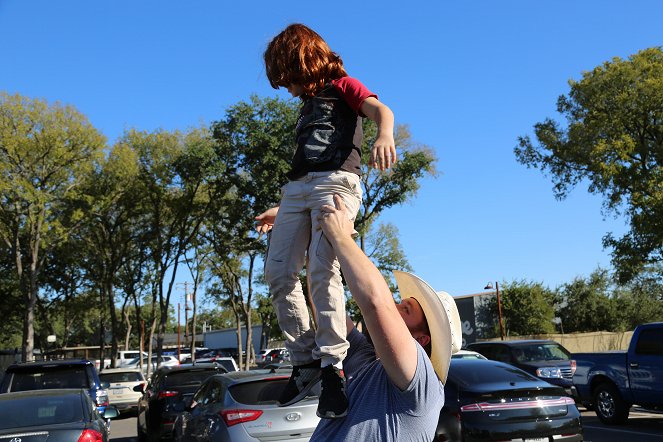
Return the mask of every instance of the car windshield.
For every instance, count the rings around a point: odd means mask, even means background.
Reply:
[[[0,400],[0,430],[10,429],[34,426],[49,425],[82,421],[84,417],[80,394],[69,394],[55,397],[29,396],[18,398],[14,397],[8,400]]]
[[[247,382],[237,384],[229,386],[229,391],[234,400],[239,403],[247,405],[251,405],[270,404],[277,403],[279,397],[288,381],[288,376],[279,376],[264,379],[259,381]],[[320,394],[319,383],[311,389],[307,397],[316,397]]]
[[[496,384],[503,384],[520,383],[529,381],[538,382],[539,379],[515,367],[505,364],[479,360],[475,359],[452,359],[449,371],[449,377],[457,383],[465,388],[469,388],[487,383]]]
[[[110,383],[136,382],[140,382],[144,380],[142,374],[138,372],[125,372],[103,373],[103,372],[99,374],[101,380]]]
[[[512,349],[513,355],[516,360],[521,363],[540,361],[565,360],[570,360],[570,354],[562,347],[556,343],[534,343],[536,344],[518,345]]]

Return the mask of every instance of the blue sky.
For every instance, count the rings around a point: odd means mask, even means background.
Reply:
[[[425,180],[416,199],[384,214],[380,220],[398,225],[402,245],[416,273],[436,288],[458,296],[482,291],[487,281],[532,280],[553,287],[589,273],[598,266],[609,267],[609,251],[603,250],[600,240],[606,232],[624,233],[624,220],[601,215],[601,198],[588,194],[582,185],[565,201],[555,201],[550,181],[537,170],[529,170],[517,163],[513,152],[518,136],[532,134],[532,124],[554,116],[557,97],[569,91],[567,81],[616,56],[625,58],[639,50],[663,44],[662,1],[569,0],[527,1],[352,1],[320,2],[80,0],[58,1],[0,0],[0,90],[75,105],[112,142],[126,129],[183,129],[221,119],[227,107],[252,95],[289,97],[288,92],[272,90],[265,77],[261,54],[270,38],[291,22],[302,22],[317,30],[342,57],[349,74],[360,79],[394,110],[397,122],[409,124],[414,139],[435,149],[440,177]]]

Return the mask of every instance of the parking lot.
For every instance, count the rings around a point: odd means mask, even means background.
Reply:
[[[663,414],[659,415],[655,414],[632,411],[626,425],[620,426],[605,426],[598,419],[593,411],[589,411],[582,409],[585,442],[660,442],[663,438]],[[136,442],[136,417],[121,417],[112,423],[111,442]]]

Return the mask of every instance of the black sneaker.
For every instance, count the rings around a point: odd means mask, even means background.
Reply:
[[[296,366],[294,366],[292,373],[287,384],[278,401],[280,406],[287,406],[295,403],[305,398],[308,393],[311,389],[319,380],[321,375],[320,364],[320,359],[308,364]]]
[[[340,370],[332,365],[328,365],[322,369],[321,393],[319,398],[319,402],[316,414],[321,418],[330,419],[341,418],[347,416],[348,404],[348,400],[345,391],[346,381],[343,370]]]

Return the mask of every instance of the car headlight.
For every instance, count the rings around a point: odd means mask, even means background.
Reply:
[[[536,374],[538,377],[547,378],[562,378],[562,374],[560,369],[557,367],[541,367],[536,370]]]

